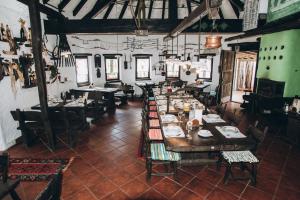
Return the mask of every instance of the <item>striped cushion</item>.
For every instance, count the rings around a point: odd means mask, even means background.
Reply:
[[[181,157],[179,153],[172,152],[170,151],[166,151],[165,146],[163,143],[151,143],[151,159],[155,160],[170,161],[178,161],[182,158]]]
[[[149,129],[148,136],[150,140],[163,140],[161,130],[159,129]]]
[[[153,97],[148,97],[149,102],[150,101],[154,101],[156,99]]]
[[[155,128],[160,127],[160,124],[158,119],[151,119],[153,120],[149,120],[149,127],[151,128]]]
[[[150,106],[149,109],[151,111],[156,111],[157,109],[157,107],[155,106]]]
[[[226,160],[230,163],[240,162],[257,163],[259,162],[255,155],[254,155],[249,151],[226,151],[222,152],[222,154],[225,160]]]
[[[158,115],[157,112],[149,112],[149,117],[152,118],[158,119]]]
[[[149,101],[148,104],[151,105],[156,105],[156,102],[154,101]]]

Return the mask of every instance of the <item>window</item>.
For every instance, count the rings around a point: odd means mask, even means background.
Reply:
[[[180,78],[180,68],[179,64],[172,63],[174,64],[167,64],[166,77],[167,78],[172,78],[170,79],[176,78]]]
[[[136,80],[150,79],[150,57],[136,57]]]
[[[200,58],[199,61],[199,68],[197,70],[197,78],[200,79],[210,80],[211,82],[212,78],[212,72],[213,62],[213,58]]]
[[[114,56],[115,57],[105,57],[105,66],[106,80],[109,81],[118,81],[120,79],[119,72],[119,60],[118,58]]]
[[[90,84],[89,79],[89,72],[88,57],[76,57],[76,76],[77,84],[78,86],[82,86],[89,85]]]

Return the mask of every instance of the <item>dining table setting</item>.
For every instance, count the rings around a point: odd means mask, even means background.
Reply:
[[[214,113],[210,113],[206,107],[191,95],[187,93],[175,94],[177,93],[168,93],[164,87],[165,94],[159,90],[155,88],[153,91],[155,99],[160,127],[162,131],[163,138],[166,150],[176,152],[187,155],[187,157],[194,157],[190,154],[197,153],[204,154],[223,151],[247,150],[252,148],[254,144],[253,140],[242,133],[238,128],[239,127],[232,126],[219,115]],[[169,106],[169,111],[167,112],[167,106]]]

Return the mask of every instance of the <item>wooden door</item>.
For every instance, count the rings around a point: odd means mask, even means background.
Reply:
[[[219,92],[220,96],[220,102],[226,102],[230,101],[232,90],[232,85],[235,60],[235,52],[233,51],[227,50],[223,50],[221,51],[220,64],[220,78],[219,82],[220,90]]]

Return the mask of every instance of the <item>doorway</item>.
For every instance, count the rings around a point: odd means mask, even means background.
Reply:
[[[243,96],[244,94],[248,94],[253,91],[254,87],[255,76],[257,60],[257,53],[255,52],[249,51],[245,51],[243,52],[237,52],[235,58],[235,63],[233,79],[232,86],[231,101],[239,103],[243,103]]]

